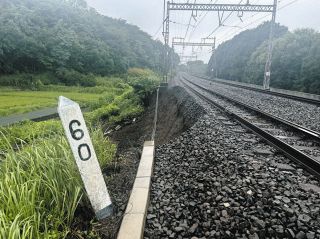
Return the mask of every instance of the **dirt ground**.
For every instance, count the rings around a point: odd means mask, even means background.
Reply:
[[[112,198],[114,209],[114,213],[112,217],[100,222],[95,223],[93,227],[94,231],[98,232],[99,236],[104,239],[116,238],[127,203],[134,181],[139,162],[144,141],[150,140],[153,127],[155,109],[156,93],[155,93],[145,100],[146,106],[145,112],[133,122],[121,125],[121,129],[115,131],[108,136],[118,145],[116,157],[103,171],[106,178],[107,187]],[[174,87],[167,89],[161,89],[159,94],[158,120],[155,141],[156,145],[164,144],[173,138],[177,136],[194,124],[196,120],[188,115],[188,108],[190,108],[189,96],[181,87]],[[94,217],[91,211],[79,208],[78,214],[82,217],[78,217],[78,221],[85,221],[88,223],[82,223],[84,229]]]

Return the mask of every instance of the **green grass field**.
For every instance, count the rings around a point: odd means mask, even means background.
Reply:
[[[86,105],[97,101],[102,94],[90,93],[69,92],[63,91],[20,91],[14,90],[7,88],[0,88],[0,116],[5,116],[13,114],[25,113],[28,112],[47,107],[53,107],[57,105],[59,95],[62,95],[71,99],[77,102],[81,105]]]

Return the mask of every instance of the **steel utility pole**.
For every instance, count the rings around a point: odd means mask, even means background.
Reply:
[[[163,68],[164,66],[164,73],[163,80],[166,84],[168,81],[169,63],[169,50],[170,52],[169,45],[169,36],[170,18],[169,4],[170,2],[168,1],[166,6],[166,0],[164,0],[163,22],[163,29],[164,43],[165,41],[164,48],[164,63]]]
[[[171,11],[189,11],[193,12],[204,11],[209,12],[207,11],[226,12],[236,12],[240,13],[249,12],[269,12],[273,14],[272,19],[272,24],[270,25],[274,25],[275,19],[276,14],[277,0],[274,0],[274,5],[254,4],[249,4],[248,0],[246,4],[206,4],[176,3],[168,1],[164,9],[166,10],[166,14],[164,14],[164,19],[163,33],[165,45],[165,61],[169,62],[169,36],[170,14]],[[271,42],[271,46],[269,46],[268,54],[268,58],[267,62],[266,69],[269,73],[264,75],[269,75],[268,81],[270,81],[270,73],[272,46],[272,40]],[[167,82],[167,76],[169,71],[168,67],[168,63],[165,63],[164,78]],[[270,30],[270,39],[273,40],[273,26]]]
[[[272,19],[270,24],[271,24],[270,28],[269,41],[268,46],[267,61],[265,66],[264,79],[263,85],[264,89],[269,90],[270,90],[270,86],[271,70],[272,56],[273,46],[274,30],[276,14],[277,4],[277,0],[274,0],[274,5],[272,15]]]

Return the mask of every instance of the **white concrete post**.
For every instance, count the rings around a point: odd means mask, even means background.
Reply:
[[[87,128],[80,108],[78,104],[60,95],[59,99],[58,112],[69,143],[70,145],[77,165],[83,182],[89,199],[98,219],[104,219],[112,214],[112,203],[103,177]]]

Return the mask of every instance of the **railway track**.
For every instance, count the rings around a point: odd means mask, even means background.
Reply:
[[[300,96],[283,93],[279,92],[261,89],[243,85],[235,84],[231,82],[225,82],[219,81],[212,79],[208,80],[210,79],[204,77],[198,76],[194,76],[208,81],[212,81],[220,84],[227,85],[231,86],[248,90],[250,90],[266,94],[277,96],[284,98],[295,100],[306,103],[313,104],[319,106],[320,104],[320,100],[316,99],[308,98]]]
[[[245,127],[274,147],[286,155],[295,162],[303,167],[308,171],[319,178],[320,178],[320,133],[281,118],[262,111],[251,106],[216,92],[208,89],[189,80],[185,77],[183,77],[182,83],[191,91],[199,97],[210,104],[215,106],[233,118]]]

